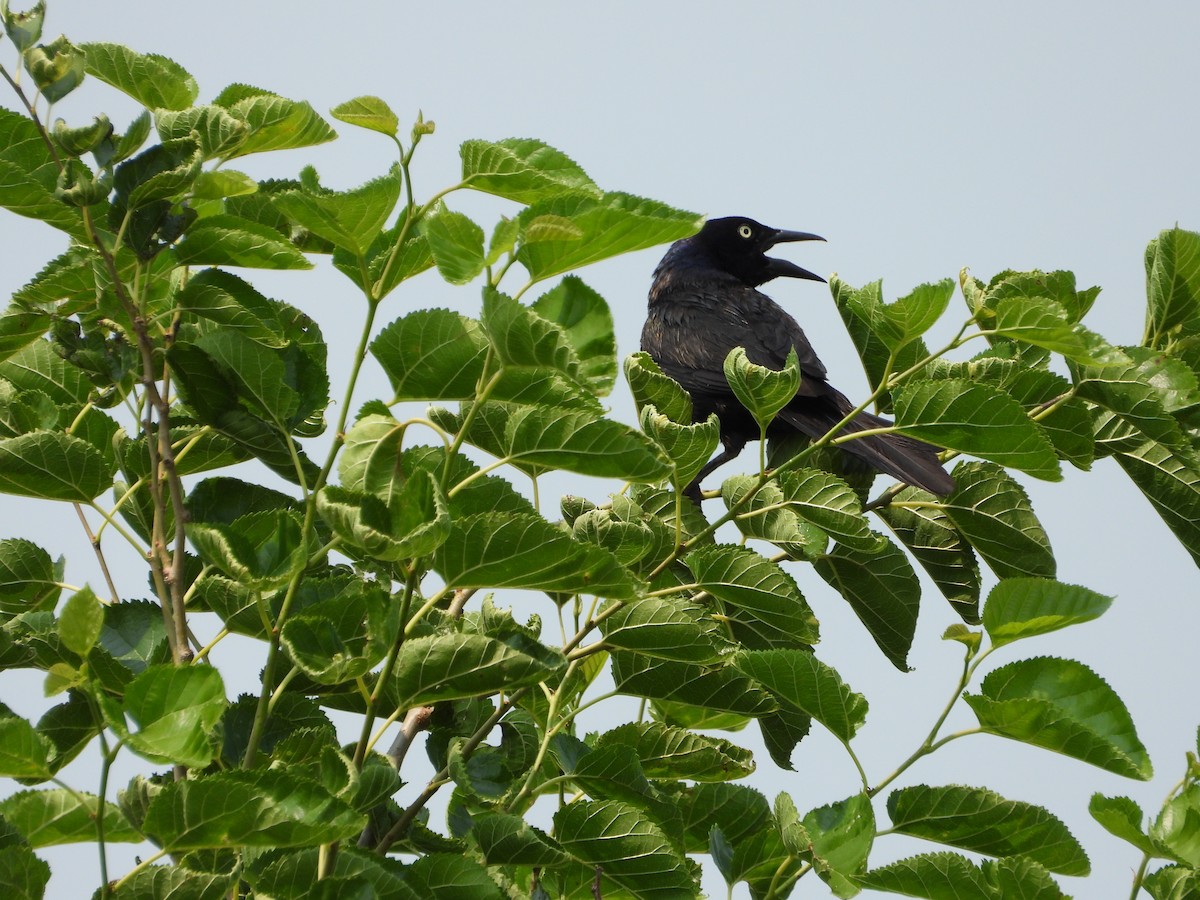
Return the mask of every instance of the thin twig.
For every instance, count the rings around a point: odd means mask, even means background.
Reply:
[[[98,538],[92,529],[84,514],[81,504],[73,503],[74,507],[96,556],[110,594],[110,600],[114,603],[119,602],[120,598]]]

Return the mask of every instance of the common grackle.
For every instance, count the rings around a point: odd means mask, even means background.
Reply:
[[[705,465],[685,493],[699,500],[701,480],[719,466],[737,456],[748,441],[760,438],[759,426],[731,390],[722,367],[729,351],[741,346],[752,363],[782,370],[792,347],[798,353],[802,381],[795,396],[768,427],[768,436],[781,437],[796,431],[814,439],[824,436],[853,409],[855,405],[826,381],[827,372],[796,320],[756,287],[779,276],[822,281],[826,280],[786,260],[767,257],[764,252],[779,243],[824,239],[811,233],[772,229],[744,216],[709,220],[696,235],[673,243],[654,273],[640,345],[668,375],[681,384],[692,397],[694,421],[703,421],[714,411],[719,418],[723,451]],[[941,466],[934,446],[905,436],[892,433],[862,436],[838,444],[842,449],[903,482],[943,496],[953,490],[954,480]],[[840,435],[891,426],[888,420],[863,412],[842,428]]]

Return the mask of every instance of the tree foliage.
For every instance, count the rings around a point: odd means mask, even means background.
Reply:
[[[819,651],[820,626],[793,573],[808,566],[846,600],[886,659],[906,670],[925,576],[963,621],[944,636],[961,644],[965,662],[956,690],[985,733],[1052,750],[1128,778],[1149,779],[1152,765],[1122,700],[1089,664],[1057,657],[1018,657],[982,671],[993,651],[1103,615],[1110,597],[1056,580],[1055,555],[1021,482],[1112,456],[1199,562],[1200,235],[1169,229],[1147,248],[1147,324],[1138,346],[1112,344],[1082,323],[1097,296],[1066,272],[1003,272],[986,282],[961,273],[962,329],[932,351],[925,337],[951,310],[956,284],[947,278],[885,303],[881,284],[830,286],[872,386],[862,405],[893,412],[898,430],[945,447],[958,486],[945,499],[840,469],[831,436],[764,454],[758,472],[731,476],[698,508],[681,492],[717,446],[716,421],[693,422],[689,397],[642,353],[618,361],[609,306],[576,269],[692,234],[698,215],[597,185],[572,158],[536,139],[472,140],[461,145],[461,180],[421,200],[410,177],[417,149],[435,126],[420,116],[406,135],[385,99],[363,95],[334,107],[329,117],[394,143],[395,163],[349,191],[325,188],[314,170],[259,181],[235,168],[241,156],[307,147],[336,138],[335,125],[307,103],[236,82],[201,104],[199,86],[178,62],[118,45],[42,41],[42,3],[25,12],[0,9],[17,64],[3,70],[17,108],[0,110],[0,207],[62,232],[64,249],[15,294],[0,320],[0,492],[73,506],[94,544],[105,584],[67,588],[61,558],[18,535],[0,538],[0,668],[41,670],[51,704],[36,723],[0,706],[0,774],[24,786],[0,802],[0,882],[20,896],[41,896],[50,871],[34,850],[75,841],[100,845],[99,896],[684,897],[699,891],[698,856],[757,898],[784,897],[807,875],[845,898],[865,887],[923,897],[1064,896],[1054,876],[1086,876],[1087,852],[1050,810],[973,785],[889,785],[948,740],[940,714],[924,742],[887,777],[871,781],[853,750],[870,703]],[[1145,857],[1136,881],[1157,899],[1200,891],[1200,774],[1192,754],[1187,774],[1153,821],[1129,798],[1095,795],[1091,815]],[[757,727],[776,765],[787,769],[814,722],[844,745],[862,778],[850,797],[803,813],[786,791],[771,799],[739,783],[756,765],[749,751],[711,731]],[[360,299],[361,339],[336,404],[320,322],[255,287],[252,269],[306,269],[325,257]],[[89,123],[51,122],[46,109],[90,76],[145,108],[120,132],[103,113]],[[733,351],[725,375],[764,428],[797,385],[797,370],[764,371]],[[618,692],[646,701],[639,720],[581,737],[575,722],[607,670]],[[413,278],[427,271],[482,297],[479,315],[396,304]],[[258,694],[231,699],[220,670],[223,638],[243,634],[263,648]],[[607,498],[568,497],[548,516],[527,489],[556,470],[611,480]],[[893,831],[949,847],[875,868],[869,860],[885,814]],[[421,733],[437,774],[412,798],[398,801],[408,749]],[[457,191],[487,192],[512,206],[489,230],[452,207]],[[602,404],[622,369],[639,408],[639,428],[610,417]],[[105,562],[114,541],[130,544],[147,560],[150,589]],[[152,846],[131,872],[107,872],[105,848],[116,841]],[[100,760],[97,786],[64,785],[57,773],[83,753]],[[490,596],[497,589],[529,591],[540,612],[521,621]],[[363,399],[355,392],[363,364],[382,368],[393,395]],[[145,761],[145,773],[112,791],[107,774],[122,753]],[[330,710],[356,715],[358,736],[338,738]],[[445,827],[429,820],[427,803],[448,795]]]

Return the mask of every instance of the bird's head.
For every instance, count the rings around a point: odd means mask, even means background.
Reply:
[[[753,288],[780,276],[806,279],[824,282],[824,278],[789,261],[766,256],[766,251],[779,243],[818,240],[825,239],[812,233],[775,229],[745,217],[726,217],[708,220],[691,241],[703,248],[718,266]]]

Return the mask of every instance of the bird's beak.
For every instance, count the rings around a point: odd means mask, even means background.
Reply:
[[[787,260],[768,257],[768,270],[772,278],[779,277],[790,277],[825,282],[824,278]],[[768,246],[773,246],[779,243],[809,241],[825,241],[823,237],[812,233],[783,230],[778,230],[772,237]]]

